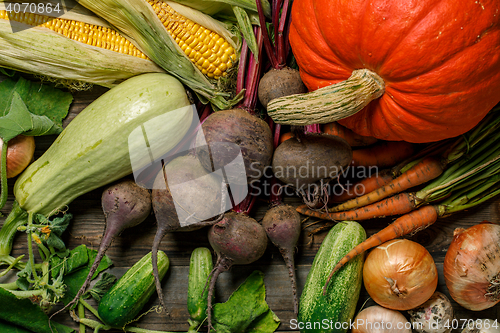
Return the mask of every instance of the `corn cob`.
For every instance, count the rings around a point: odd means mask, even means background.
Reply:
[[[78,0],[80,4],[100,16],[125,35],[132,37],[142,51],[158,65],[196,92],[202,101],[210,101],[216,109],[226,109],[241,100],[242,94],[236,95],[233,87],[222,85],[220,80],[224,75],[224,69],[228,70],[235,67],[239,55],[240,35],[233,34],[226,25],[199,11],[171,1],[145,0]],[[177,36],[185,23],[194,32],[198,25],[203,27],[204,36],[201,44],[196,42],[194,53],[193,47],[189,46],[193,41],[186,45],[180,43],[183,37],[187,39],[191,36],[185,32],[181,35]],[[232,47],[220,53],[221,47],[210,55],[208,55],[208,49],[198,55],[199,51],[203,48],[206,39],[207,46],[211,44],[207,37],[211,35],[219,39],[223,37],[226,43]],[[169,33],[169,22],[167,22],[167,12],[171,15],[172,27],[177,22],[177,27],[173,30],[174,36]],[[218,68],[222,62],[227,67]],[[205,52],[207,57],[200,61]],[[176,37],[178,37],[180,45],[176,43]],[[210,33],[217,33],[218,37]],[[186,55],[185,50],[190,52]],[[192,20],[193,25],[189,26]],[[228,61],[223,61],[227,57]]]
[[[10,20],[26,24],[32,26],[39,26],[44,27],[61,34],[70,39],[90,45],[103,48],[109,50],[139,57],[143,59],[148,59],[145,55],[126,39],[114,30],[109,28],[72,20],[63,19],[26,12],[8,12],[5,10],[0,10],[0,19]]]
[[[160,0],[149,0],[148,2],[153,8],[156,14],[169,33],[182,50],[203,74],[211,78],[218,79],[222,76],[226,76],[227,72],[233,65],[238,60],[234,48],[225,39],[218,34],[206,28],[179,14],[175,11],[166,3]]]
[[[101,85],[107,87],[111,87],[130,77],[143,73],[158,72],[164,72],[131,42],[130,37],[126,38],[110,27],[108,23],[99,18],[88,10],[69,0],[65,0],[71,11],[66,10],[65,14],[59,18],[41,15],[7,12],[4,4],[0,1],[0,66],[24,72],[41,75],[65,83],[83,82]],[[14,26],[18,28],[18,32],[12,33]]]

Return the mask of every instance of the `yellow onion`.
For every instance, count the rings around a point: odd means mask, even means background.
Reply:
[[[9,141],[8,142],[6,171],[7,169],[7,178],[12,178],[16,176],[22,172],[32,161],[35,149],[35,141],[33,137],[29,136],[19,135]],[[0,137],[0,154],[1,154],[3,143],[3,141]]]
[[[354,325],[351,333],[412,333],[411,324],[400,312],[375,305],[366,308],[359,312],[353,321]]]
[[[459,304],[465,308],[474,311],[480,311],[492,307],[500,302],[500,225],[489,223],[481,223],[466,229],[461,228],[455,229],[453,239],[447,251],[444,262],[444,275],[446,284],[452,298]]]
[[[385,243],[372,250],[367,257],[363,269],[363,275],[364,285],[371,298],[378,304],[384,307],[395,310],[407,310],[412,309],[426,302],[433,294],[437,286],[438,276],[436,267],[433,259],[429,252],[421,245],[415,242],[404,239],[397,239]]]

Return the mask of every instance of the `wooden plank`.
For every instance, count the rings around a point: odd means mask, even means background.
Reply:
[[[197,247],[204,246],[209,247],[207,236],[207,228],[191,232],[166,234],[159,248],[167,253],[171,262],[171,267],[164,280],[163,285],[166,298],[168,314],[152,312],[140,319],[136,325],[149,329],[184,332],[188,329],[187,323],[188,315],[186,307],[187,281],[190,253]],[[283,261],[277,249],[269,243],[265,255],[252,265],[233,267],[230,271],[221,274],[216,286],[216,301],[224,301],[255,268],[264,272],[268,304],[281,320],[280,332],[292,332],[290,322],[293,318],[290,285]],[[476,208],[440,220],[434,225],[410,238],[425,246],[433,256],[439,272],[439,282],[438,289],[449,296],[443,277],[443,261],[455,228],[460,227],[466,228],[484,220],[500,221],[498,208],[500,199],[496,198]],[[63,239],[70,249],[83,244],[95,249],[99,244],[104,228],[104,218],[100,206],[101,188],[81,196],[69,205],[69,211],[75,216]],[[155,231],[155,219],[152,214],[143,224],[123,232],[108,251],[108,256],[115,262],[111,272],[120,275],[129,267],[150,250]],[[315,235],[313,239],[309,234],[310,228],[302,233],[296,253],[297,275],[299,294],[302,289],[314,257],[326,233]],[[74,93],[75,99],[69,115],[64,124],[66,125],[94,99],[107,90],[96,86],[92,91]],[[453,302],[457,319],[488,318],[500,318],[500,305],[481,312],[468,311]],[[369,236],[393,221],[392,217],[362,222]],[[36,137],[36,159],[48,148],[56,137]],[[27,253],[27,246],[25,236],[20,234],[16,237],[12,254],[15,256]],[[268,206],[265,198],[260,198],[251,216],[259,220],[265,213]],[[12,190],[13,180],[9,180],[9,201],[1,213],[8,213],[13,201]],[[73,327],[77,327],[67,314],[57,316],[57,320]],[[374,305],[363,288],[358,307],[368,300],[367,305]],[[297,197],[287,198],[287,203],[297,205],[301,202]],[[157,300],[154,296],[147,308],[157,305]],[[10,275],[0,280],[15,278]],[[316,220],[310,219],[308,223]]]

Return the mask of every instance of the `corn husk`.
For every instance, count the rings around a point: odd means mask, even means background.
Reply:
[[[128,36],[135,41],[141,50],[145,54],[166,71],[177,78],[196,93],[202,101],[210,101],[216,109],[226,109],[237,103],[242,98],[242,94],[235,95],[234,89],[227,89],[228,85],[223,84],[224,78],[213,80],[205,76],[189,59],[175,42],[156,15],[152,7],[144,0],[79,0],[80,4],[97,14],[119,30],[122,34]],[[227,40],[236,50],[240,49],[241,43],[240,36],[232,33],[230,27],[195,9],[174,2],[164,1],[176,11],[195,22],[216,32]]]
[[[66,81],[75,81],[95,84],[107,87],[111,87],[133,76],[144,73],[159,72],[165,71],[151,61],[92,46],[69,39],[47,28],[41,27],[33,27],[17,22],[0,19],[0,67],[12,69],[23,72]],[[109,24],[86,9],[75,4],[73,9],[58,17],[102,26],[110,28]],[[0,2],[0,9],[5,9],[5,4]]]
[[[253,32],[252,25],[260,25],[257,8],[255,0],[177,0],[173,0],[173,1],[198,10],[219,20],[236,22],[241,32],[256,60],[259,59],[257,43],[255,36]],[[271,17],[271,10],[269,2],[266,0],[261,0],[262,7],[265,17]]]
[[[245,10],[250,14],[257,13],[257,8],[255,0],[202,0],[204,1],[196,0],[173,0],[176,2],[181,4],[195,9],[213,17],[232,16],[233,7],[238,7]],[[270,5],[267,0],[261,0],[262,7],[264,12],[265,16],[270,17],[271,13]]]

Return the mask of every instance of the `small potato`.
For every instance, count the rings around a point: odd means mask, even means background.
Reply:
[[[452,305],[447,297],[442,293],[436,291],[430,298],[430,299],[420,306],[414,309],[408,311],[411,321],[416,332],[421,333],[450,333],[453,319],[454,318]]]

